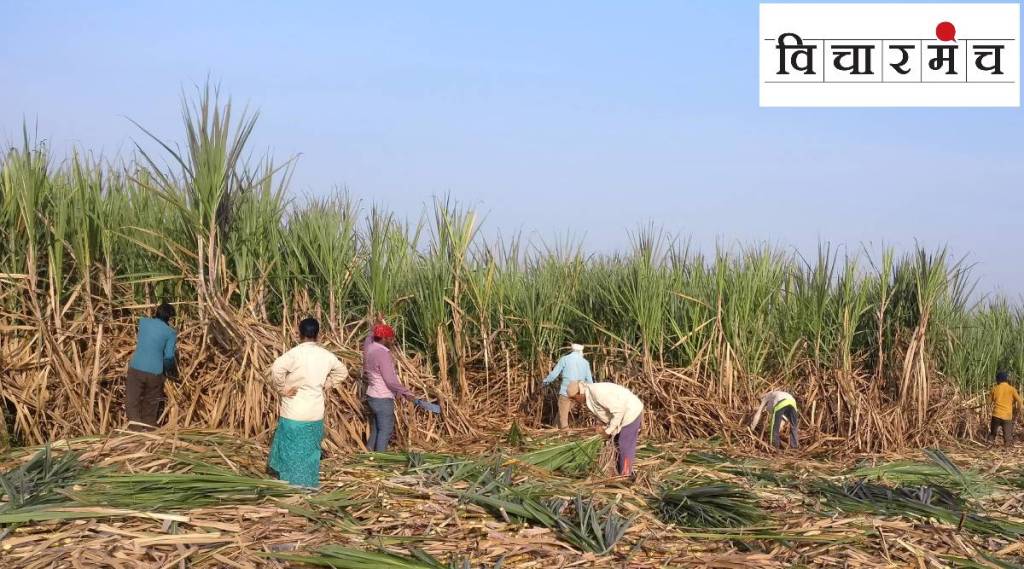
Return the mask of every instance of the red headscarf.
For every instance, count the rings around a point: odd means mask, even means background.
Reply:
[[[381,339],[390,338],[394,338],[395,334],[394,330],[389,325],[383,324],[379,324],[374,326],[373,331],[373,336]]]

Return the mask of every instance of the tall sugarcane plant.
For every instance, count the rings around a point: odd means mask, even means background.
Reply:
[[[970,264],[941,248],[883,249],[879,256],[826,244],[809,256],[761,243],[697,250],[683,237],[653,226],[640,226],[624,251],[595,253],[577,236],[484,238],[480,213],[449,197],[433,201],[419,217],[392,212],[377,203],[367,210],[347,192],[327,191],[306,198],[289,189],[293,161],[250,160],[258,113],[239,111],[214,86],[203,86],[182,100],[183,143],[143,128],[135,157],[96,157],[81,149],[58,159],[27,129],[0,162],[0,325],[54,366],[52,377],[19,367],[17,382],[2,382],[0,396],[20,408],[12,420],[17,435],[42,442],[48,431],[95,432],[109,427],[114,403],[94,384],[122,372],[124,362],[68,351],[62,335],[94,339],[80,346],[107,345],[115,321],[117,334],[127,334],[128,320],[164,300],[177,301],[190,328],[234,359],[241,353],[250,377],[269,359],[264,346],[282,347],[297,315],[318,314],[340,341],[349,339],[352,324],[380,311],[397,327],[404,351],[421,366],[440,393],[480,402],[508,413],[530,405],[541,377],[572,341],[586,343],[596,371],[629,384],[655,408],[674,409],[673,390],[653,377],[670,368],[684,390],[694,389],[731,413],[761,391],[780,384],[829,408],[814,416],[820,430],[874,449],[887,447],[891,431],[918,442],[935,413],[936,382],[951,381],[971,395],[986,392],[997,370],[1024,373],[1024,311],[1016,300],[974,295]],[[221,417],[253,435],[270,427],[258,387],[245,382],[246,402],[234,416],[206,389],[186,389],[182,415],[192,420]],[[65,404],[59,408],[22,393],[41,393],[40,381]],[[866,419],[880,403],[894,413]]]
[[[258,114],[245,112],[233,123],[231,101],[221,103],[219,89],[207,83],[194,100],[183,98],[182,111],[186,134],[186,144],[183,151],[177,149],[140,125],[141,129],[166,152],[175,167],[163,168],[143,146],[137,145],[138,151],[145,161],[151,176],[136,179],[137,183],[156,194],[177,214],[201,276],[200,288],[214,284],[221,276],[219,251],[231,226],[234,202],[241,193],[250,189],[246,184],[254,184],[251,179],[241,174],[245,148],[255,126]]]

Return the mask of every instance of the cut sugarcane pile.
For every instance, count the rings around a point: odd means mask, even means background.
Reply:
[[[601,438],[560,436],[516,427],[511,445],[509,432],[423,451],[354,454],[324,460],[323,488],[311,494],[265,478],[266,449],[222,432],[128,434],[54,442],[47,448],[20,448],[5,455],[0,466],[0,567],[328,567],[344,568],[641,567],[1020,567],[1024,549],[1024,452],[968,448],[918,451],[881,457],[738,456],[703,445],[653,444],[640,448],[636,480],[611,479],[598,467]]]

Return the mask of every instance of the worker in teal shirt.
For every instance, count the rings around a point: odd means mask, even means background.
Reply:
[[[129,363],[126,380],[126,412],[130,423],[128,429],[139,430],[156,427],[160,413],[160,406],[164,398],[164,385],[166,374],[174,370],[177,333],[169,324],[176,312],[173,306],[165,303],[158,306],[154,318],[143,318],[139,321],[136,349]]]
[[[568,386],[571,381],[582,381],[588,383],[594,383],[589,362],[583,355],[583,346],[579,344],[572,344],[570,353],[560,358],[552,371],[543,381],[543,385],[548,385],[561,375],[561,382],[558,400],[559,426],[563,429],[568,428],[569,417],[572,406],[572,401],[568,396]]]

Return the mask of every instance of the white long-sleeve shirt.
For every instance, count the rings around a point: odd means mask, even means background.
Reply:
[[[622,428],[632,423],[643,413],[643,402],[627,388],[613,383],[602,382],[600,383],[581,383],[579,387],[586,399],[586,404],[589,410],[608,426],[604,432],[610,436],[617,435]]]
[[[304,342],[286,352],[276,359],[271,368],[271,374],[274,385],[281,391],[287,391],[294,387],[298,387],[298,391],[294,397],[281,397],[280,417],[298,421],[315,421],[322,420],[324,416],[324,389],[335,387],[348,376],[347,367],[332,353],[315,342]]]

